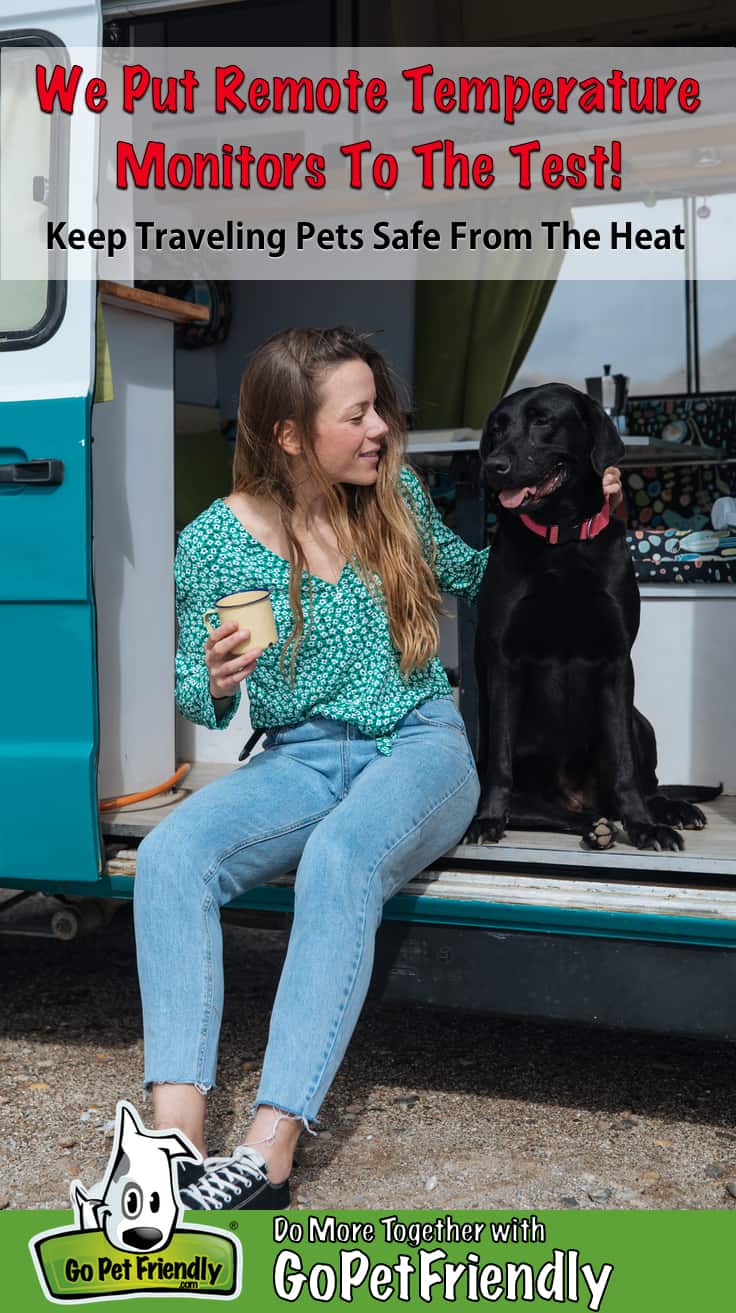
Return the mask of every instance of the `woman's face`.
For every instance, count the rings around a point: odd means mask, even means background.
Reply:
[[[324,475],[332,482],[365,485],[375,484],[378,467],[388,428],[375,409],[376,390],[372,370],[364,361],[355,359],[336,366],[326,373],[321,390],[322,401],[315,420],[314,451]]]

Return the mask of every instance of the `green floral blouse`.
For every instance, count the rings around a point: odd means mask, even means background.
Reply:
[[[315,716],[347,721],[376,740],[379,752],[389,755],[396,725],[409,712],[428,699],[451,695],[451,688],[440,660],[435,656],[424,670],[402,676],[399,654],[392,643],[387,615],[348,561],[336,585],[312,575],[312,606],[309,597],[309,577],[305,571],[301,584],[306,634],[295,663],[295,688],[290,685],[287,655],[285,676],[279,670],[279,658],[294,624],[288,594],[290,564],[254,538],[222,499],[218,499],[180,532],[174,566],[178,636],[175,697],[178,710],[191,722],[223,730],[234,717],[241,699],[240,689],[218,720],[209,689],[209,675],[204,658],[205,628],[202,613],[227,594],[256,587],[269,588],[279,641],[265,650],[247,681],[252,727],[270,729],[292,725]],[[401,469],[401,490],[415,514],[425,557],[433,539],[438,549],[433,572],[440,590],[473,601],[479,590],[490,549],[474,550],[447,527],[411,468]]]

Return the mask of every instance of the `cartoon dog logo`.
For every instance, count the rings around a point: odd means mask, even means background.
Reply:
[[[114,1140],[104,1179],[87,1192],[78,1179],[70,1185],[75,1225],[48,1230],[29,1239],[29,1249],[45,1299],[56,1304],[96,1303],[101,1300],[128,1299],[140,1295],[237,1299],[242,1289],[242,1248],[240,1240],[219,1228],[182,1223],[183,1206],[179,1195],[178,1170],[182,1162],[196,1164],[195,1175],[204,1160],[185,1136],[177,1131],[148,1131],[133,1106],[124,1100],[117,1103]]]
[[[117,1105],[114,1143],[105,1178],[87,1193],[78,1179],[71,1184],[71,1197],[77,1228],[82,1231],[102,1230],[111,1245],[120,1250],[131,1252],[152,1252],[167,1247],[183,1211],[178,1192],[177,1177],[177,1160],[202,1162],[201,1156],[181,1132],[155,1132],[144,1129],[132,1104],[122,1100]]]

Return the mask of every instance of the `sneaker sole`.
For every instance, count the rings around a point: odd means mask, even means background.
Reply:
[[[286,1188],[271,1189],[265,1192],[265,1198],[263,1192],[254,1198],[253,1202],[245,1201],[241,1204],[233,1206],[232,1211],[241,1210],[279,1210],[290,1207],[290,1192],[287,1184]]]

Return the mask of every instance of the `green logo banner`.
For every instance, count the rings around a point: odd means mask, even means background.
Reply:
[[[99,1308],[114,1298],[127,1297],[136,1309],[161,1311],[161,1297],[171,1302],[205,1296],[260,1313],[282,1313],[286,1309],[404,1310],[496,1307],[601,1310],[605,1313],[681,1313],[730,1307],[734,1300],[733,1254],[736,1250],[736,1219],[732,1211],[545,1211],[538,1214],[436,1211],[304,1212],[187,1213],[165,1248],[149,1254],[129,1254],[111,1246],[100,1231],[73,1231],[70,1214],[39,1211],[0,1213],[5,1306],[33,1313],[54,1303],[94,1302]]]
[[[71,1229],[35,1239],[32,1248],[42,1286],[53,1300],[66,1302],[154,1293],[182,1293],[231,1297],[237,1290],[237,1259],[234,1241],[228,1235],[195,1228],[183,1228],[175,1232],[168,1246],[153,1253],[126,1253],[113,1247],[102,1231],[81,1232]]]

